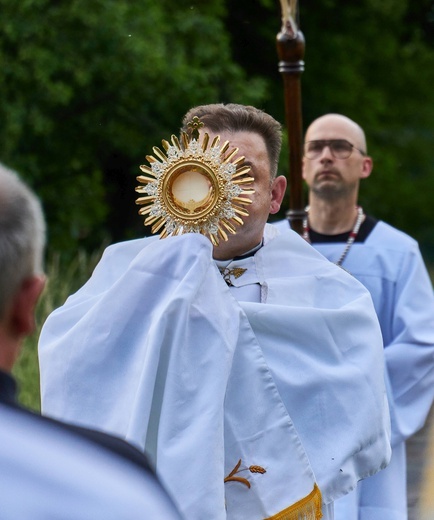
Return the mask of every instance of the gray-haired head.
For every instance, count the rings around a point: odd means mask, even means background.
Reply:
[[[270,165],[270,178],[273,179],[276,177],[282,139],[281,124],[268,114],[263,111],[251,106],[236,104],[215,104],[203,105],[192,108],[184,115],[182,130],[190,136],[191,130],[187,125],[196,115],[205,126],[214,133],[227,132],[240,132],[245,131],[259,134],[264,140],[267,149]]]
[[[43,255],[45,243],[45,222],[40,202],[36,196],[24,182],[20,179],[16,173],[0,164],[0,318],[2,317],[8,305],[24,280],[31,276],[43,273]]]

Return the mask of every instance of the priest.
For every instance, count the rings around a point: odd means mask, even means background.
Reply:
[[[384,469],[390,457],[390,425],[384,382],[381,334],[369,293],[353,277],[327,261],[292,230],[280,234],[266,223],[269,215],[278,212],[286,187],[286,178],[276,175],[281,142],[281,125],[264,112],[249,106],[216,104],[194,107],[185,116],[180,140],[163,141],[165,152],[155,148],[139,178],[141,212],[160,236],[129,241],[108,247],[89,281],[50,316],[44,326],[39,345],[43,413],[74,423],[96,427],[122,436],[145,451],[185,517],[193,519],[333,519],[333,502],[356,487],[357,481]],[[190,193],[183,185],[192,182]]]

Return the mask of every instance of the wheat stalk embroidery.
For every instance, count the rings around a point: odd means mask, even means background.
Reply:
[[[239,476],[235,476],[239,473],[243,471],[249,471],[252,473],[258,473],[263,474],[267,472],[263,467],[256,465],[252,465],[247,468],[239,469],[243,460],[239,459],[238,463],[224,480],[224,483],[230,482],[232,481],[239,482],[245,485],[250,489],[251,485],[248,479]]]

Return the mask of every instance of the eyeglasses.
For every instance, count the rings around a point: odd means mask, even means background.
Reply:
[[[306,158],[311,160],[316,159],[322,154],[324,148],[328,146],[333,157],[339,159],[348,159],[352,153],[353,149],[357,149],[364,157],[366,153],[356,147],[348,141],[344,139],[332,139],[330,140],[316,140],[305,142],[304,155]]]

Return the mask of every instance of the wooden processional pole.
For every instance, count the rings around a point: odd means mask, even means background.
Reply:
[[[277,50],[279,61],[278,66],[283,78],[284,83],[285,117],[288,134],[289,156],[289,170],[288,174],[289,196],[289,209],[286,214],[292,229],[301,234],[303,219],[305,215],[305,206],[303,198],[302,157],[303,139],[301,97],[301,74],[304,70],[304,57],[305,43],[303,35],[299,29],[297,21],[298,15],[297,9],[298,5],[298,0],[280,0],[282,8],[282,27],[277,36]]]

